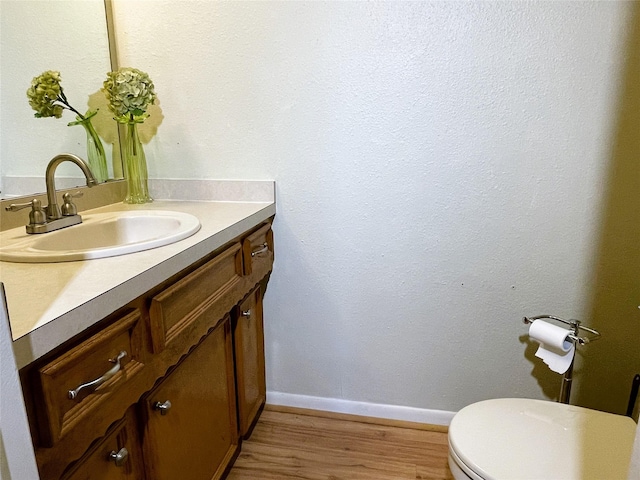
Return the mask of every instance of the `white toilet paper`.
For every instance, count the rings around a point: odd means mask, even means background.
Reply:
[[[540,346],[535,354],[537,357],[542,359],[549,367],[552,371],[563,374],[568,370],[575,355],[575,344],[567,337],[572,331],[549,323],[541,320],[536,320],[530,325],[529,332],[530,337],[539,342]]]

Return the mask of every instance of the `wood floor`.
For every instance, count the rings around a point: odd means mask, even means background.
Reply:
[[[274,480],[279,479],[330,480],[393,480],[418,479],[453,480],[447,465],[447,436],[445,427],[434,427],[386,420],[383,426],[379,420],[353,416],[281,407],[266,406],[249,440],[243,442],[241,452],[228,476],[228,480]]]

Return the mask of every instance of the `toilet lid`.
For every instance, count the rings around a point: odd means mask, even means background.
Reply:
[[[478,476],[486,480],[545,479],[592,479],[596,480],[626,478],[637,424],[630,418],[569,405],[546,401],[526,399],[495,399],[476,403],[462,409],[454,417],[449,428],[449,440],[450,448],[464,465]]]

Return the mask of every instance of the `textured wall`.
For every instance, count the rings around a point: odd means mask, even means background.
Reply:
[[[25,409],[23,397],[16,368],[16,363],[11,344],[11,335],[8,320],[3,286],[0,282],[0,425],[0,480],[34,480],[38,478],[37,468],[33,451],[28,422]]]
[[[628,480],[635,480],[640,477],[640,426],[638,426],[636,432],[636,437],[634,445],[634,450],[632,456],[630,468],[628,476]]]
[[[592,288],[589,297],[590,311],[585,317],[593,327],[602,332],[603,340],[586,348],[584,357],[578,367],[582,380],[573,397],[574,401],[602,410],[622,413],[626,411],[633,377],[640,372],[640,248],[638,248],[640,236],[640,144],[640,2],[634,2],[635,8],[632,26],[621,52],[625,59],[622,73],[621,92],[616,113],[616,120],[605,180],[606,193],[601,216],[594,264]],[[611,359],[615,359],[616,366],[612,373],[609,366]]]
[[[148,71],[156,83],[163,118],[147,150],[151,177],[277,179],[276,266],[266,298],[268,388],[273,391],[452,411],[483,398],[507,396],[555,397],[560,381],[535,359],[520,317],[542,313],[581,318],[590,313],[603,200],[617,118],[630,2],[518,2],[299,2],[117,1],[116,12],[121,62]],[[602,367],[616,377],[619,362],[614,353]]]

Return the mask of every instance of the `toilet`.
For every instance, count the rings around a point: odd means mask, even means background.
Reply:
[[[449,465],[455,480],[517,480],[626,479],[636,432],[636,424],[631,418],[560,403],[531,399],[507,398],[482,401],[465,407],[454,416],[449,428]]]

